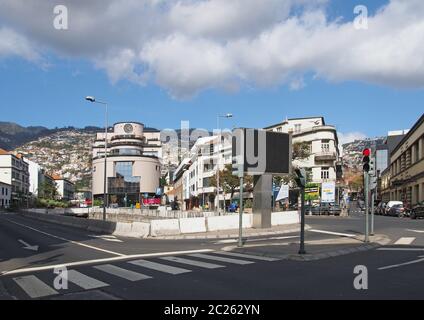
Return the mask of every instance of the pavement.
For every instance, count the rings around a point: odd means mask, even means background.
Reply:
[[[370,244],[364,244],[361,240],[364,223],[364,214],[353,210],[350,217],[307,217],[306,246],[307,255],[298,256],[299,240],[299,231],[280,235],[271,234],[245,237],[243,249],[237,248],[237,237],[221,239],[183,239],[175,240],[133,239],[97,234],[89,234],[80,230],[39,221],[13,214],[0,214],[0,299],[24,300],[39,299],[89,299],[96,300],[135,299],[146,300],[159,299],[216,300],[233,299],[270,300],[291,299],[424,299],[424,276],[421,271],[424,264],[424,220],[414,220],[386,217],[375,217],[376,235]],[[357,290],[354,285],[357,266],[367,267],[368,290]],[[60,286],[63,270],[67,271],[67,288]]]
[[[232,229],[234,230],[213,231],[198,233],[187,234],[168,236],[160,236],[154,237],[154,239],[171,240],[176,240],[185,239],[189,240],[198,239],[223,239],[234,238],[239,237],[239,229]],[[292,233],[301,231],[299,224],[288,224],[290,225],[275,226],[271,228],[257,229],[250,228],[248,229],[243,229],[242,233],[242,237],[247,238],[265,236],[280,235]],[[305,228],[306,230],[310,229],[310,226],[306,225]]]

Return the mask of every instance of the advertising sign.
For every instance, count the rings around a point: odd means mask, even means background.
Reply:
[[[322,183],[322,191],[321,202],[326,203],[333,203],[336,201],[335,196],[335,191],[336,187],[334,182],[324,182],[326,183]]]
[[[282,185],[280,188],[279,192],[276,198],[276,201],[278,201],[289,198],[289,186],[287,185]]]

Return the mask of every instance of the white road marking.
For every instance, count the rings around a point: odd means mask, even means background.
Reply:
[[[97,236],[95,235],[91,235],[93,236],[89,236],[91,237],[103,240],[105,241],[114,242],[122,243],[123,241],[119,239],[118,240],[115,236],[103,235]]]
[[[254,262],[244,260],[234,259],[216,256],[209,255],[203,254],[191,254],[188,256],[199,258],[213,260],[230,263],[234,264],[245,265],[249,264],[253,264]]]
[[[378,248],[377,251],[424,251],[424,248]]]
[[[15,278],[12,279],[26,292],[26,294],[32,298],[39,298],[58,294],[58,292],[54,290],[54,289],[50,287],[33,275],[29,275],[31,276],[27,276]]]
[[[219,251],[221,252],[216,252],[217,254],[224,255],[232,256],[242,258],[258,260],[267,261],[273,262],[271,261],[276,261],[280,260],[280,259],[268,257],[245,254],[242,254],[233,252],[229,252]]]
[[[58,236],[39,230],[13,221],[7,220],[8,221],[12,223],[31,230],[60,240],[72,243],[73,244],[88,248],[99,251],[107,253],[118,256],[126,256],[123,254],[119,253],[92,246],[79,242],[71,240]]]
[[[68,281],[75,284],[80,287],[86,290],[94,289],[109,286],[109,285],[103,282],[85,275],[77,271],[73,270],[69,270],[68,273]]]
[[[191,272],[191,270],[184,269],[166,265],[154,262],[143,260],[138,260],[129,262],[131,264],[158,271],[175,275]]]
[[[107,263],[126,260],[142,258],[157,257],[175,255],[179,255],[195,253],[205,253],[212,252],[215,250],[209,249],[201,249],[197,250],[177,251],[168,252],[150,253],[145,254],[127,255],[118,257],[98,259],[88,260],[59,264],[37,267],[17,269],[8,271],[4,271],[0,272],[1,277],[2,276],[32,272],[48,270],[52,270],[56,268],[63,267],[67,268],[86,265],[102,263]]]
[[[408,231],[418,233],[424,233],[424,230],[418,230],[410,229],[405,230]]]
[[[170,261],[178,263],[185,264],[189,265],[203,268],[210,269],[224,268],[225,266],[214,264],[198,261],[187,259],[176,257],[162,257],[161,259],[163,260]]]
[[[326,234],[339,236],[344,237],[355,237],[358,235],[351,234],[341,233],[329,231],[315,229],[311,229],[310,232]]]
[[[384,270],[396,268],[409,265],[416,264],[422,262],[424,262],[424,256],[420,256],[421,259],[419,259],[411,261],[404,263],[388,266],[379,268],[378,270]]]
[[[118,267],[110,264],[106,264],[106,265],[95,266],[94,268],[112,275],[128,280],[133,282],[142,280],[151,279],[152,277],[136,272]]]
[[[415,240],[417,238],[413,237],[403,237],[401,238],[394,243],[396,245],[408,245],[412,244]]]
[[[31,246],[27,243],[24,241],[19,239],[18,241],[23,245],[24,245],[24,248],[23,249],[34,251],[38,251],[39,246],[37,245]]]

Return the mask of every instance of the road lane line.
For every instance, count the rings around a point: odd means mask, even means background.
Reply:
[[[378,248],[377,251],[424,251],[424,248]]]
[[[250,261],[235,259],[228,258],[216,256],[209,255],[203,254],[191,254],[188,256],[199,258],[211,260],[214,260],[224,262],[241,265],[253,264],[255,262]]]
[[[210,269],[224,268],[225,266],[215,264],[204,262],[187,259],[183,258],[176,257],[170,256],[172,257],[163,257],[160,259],[164,260],[179,263],[194,266],[203,268]]]
[[[357,235],[342,233],[335,232],[322,230],[314,229],[310,229],[309,232],[319,233],[331,235],[335,235],[345,237],[356,237]]]
[[[103,263],[107,263],[126,260],[144,258],[157,257],[175,255],[179,255],[195,253],[207,253],[215,251],[211,249],[200,249],[198,250],[175,251],[169,252],[164,252],[141,254],[132,255],[128,255],[121,257],[117,257],[97,259],[79,261],[75,262],[65,263],[38,267],[24,268],[0,272],[0,276],[6,276],[39,271],[52,270],[56,268],[64,267],[68,268],[73,267],[88,265]]]
[[[6,219],[8,221],[12,223],[31,230],[48,236],[54,238],[71,243],[77,245],[91,249],[118,256],[126,256],[123,254],[119,253],[108,250],[93,246],[89,245],[76,241],[71,240],[58,236],[42,231],[26,225],[22,224]]]
[[[424,230],[418,230],[410,229],[406,229],[406,231],[417,233],[424,233]]]
[[[400,267],[410,265],[419,263],[424,261],[424,260],[423,256],[420,256],[421,259],[419,259],[411,261],[404,263],[388,266],[379,268],[378,270],[386,270]]]
[[[412,244],[415,240],[417,238],[413,237],[403,237],[401,238],[394,243],[396,245],[408,245]]]
[[[161,272],[175,275],[192,272],[191,271],[191,270],[170,266],[154,262],[143,260],[137,260],[135,261],[131,261],[128,263],[135,265]]]
[[[31,276],[27,276],[15,278],[12,279],[25,291],[26,294],[32,298],[39,298],[58,294],[58,292],[53,289],[40,280],[35,276],[33,275],[29,275]]]
[[[69,270],[68,273],[68,281],[86,290],[94,289],[109,286],[108,284],[93,278],[74,270]]]
[[[136,272],[118,267],[110,264],[105,264],[107,265],[94,266],[95,270],[96,269],[104,272],[133,282],[143,280],[151,279],[152,277]]]
[[[280,259],[262,256],[259,256],[247,254],[242,254],[233,252],[229,252],[222,251],[218,252],[215,252],[220,255],[225,255],[237,257],[242,258],[258,260],[273,262],[274,261],[279,261]]]

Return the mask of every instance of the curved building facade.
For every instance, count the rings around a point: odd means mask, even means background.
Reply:
[[[113,127],[113,132],[108,132],[107,139],[107,182],[108,206],[112,206],[127,207],[136,205],[137,203],[148,204],[158,204],[159,201],[156,196],[157,189],[159,188],[161,172],[161,160],[160,162],[161,150],[160,139],[151,139],[151,135],[160,137],[159,131],[155,131],[149,130],[146,136],[144,125],[140,123],[130,122],[116,123]],[[93,182],[92,189],[94,199],[103,199],[104,187],[104,163],[105,133],[98,133],[93,148]]]

